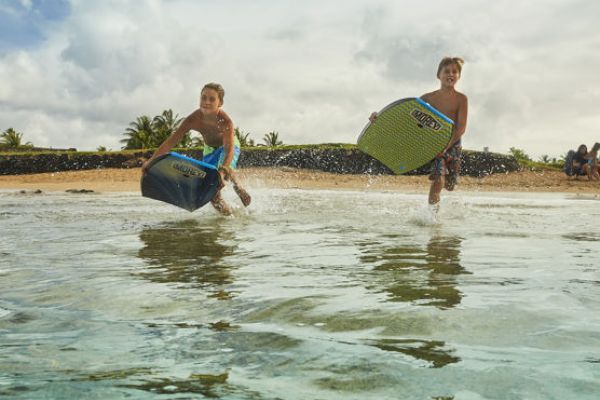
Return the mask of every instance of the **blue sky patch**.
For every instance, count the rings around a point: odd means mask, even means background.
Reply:
[[[70,3],[66,0],[33,0],[28,2],[16,0],[2,0],[0,3],[0,53],[5,53],[14,50],[24,48],[32,48],[44,42],[46,29],[49,24],[59,22],[67,17],[70,13]]]

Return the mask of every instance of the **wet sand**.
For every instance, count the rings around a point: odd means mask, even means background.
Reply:
[[[268,187],[273,188],[377,190],[419,193],[428,191],[429,183],[427,176],[352,175],[328,173],[312,170],[284,168],[246,168],[238,170],[239,177],[248,189]],[[78,190],[92,190],[96,192],[139,192],[141,171],[138,167],[134,169],[105,169],[49,173],[26,175],[14,175],[0,176],[0,189],[55,191]],[[588,193],[600,196],[600,181],[589,182],[587,178],[574,179],[566,177],[562,172],[550,170],[543,171],[528,171],[491,175],[483,178],[461,177],[457,190],[468,191],[542,192]]]

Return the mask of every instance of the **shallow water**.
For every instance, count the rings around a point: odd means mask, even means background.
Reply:
[[[425,205],[426,196],[366,191],[289,191],[254,188],[254,204],[247,212],[237,208],[235,218],[223,218],[207,207],[192,214],[133,194],[21,194],[11,191],[0,192],[0,397],[19,399],[198,398],[253,399],[597,399],[600,385],[600,201],[560,194],[446,194],[436,219]]]

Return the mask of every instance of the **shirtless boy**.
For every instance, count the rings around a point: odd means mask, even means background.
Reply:
[[[240,145],[234,135],[233,121],[221,108],[224,100],[224,91],[221,85],[216,83],[208,83],[202,89],[200,99],[200,107],[185,118],[177,130],[160,145],[151,158],[144,163],[142,167],[143,172],[147,169],[151,161],[160,156],[169,152],[176,144],[182,140],[186,133],[192,130],[198,131],[202,136],[205,144],[203,154],[203,161],[211,164],[218,168],[221,177],[221,181],[230,180],[233,184],[234,189],[245,207],[251,203],[251,196],[241,187],[233,169],[236,167],[240,152]],[[214,207],[224,215],[230,215],[232,211],[230,206],[224,201],[221,195],[223,184],[211,202]]]
[[[434,160],[430,176],[431,184],[429,195],[429,204],[437,204],[440,200],[440,193],[443,187],[450,191],[454,190],[460,173],[461,153],[461,139],[466,129],[468,109],[468,101],[467,96],[455,90],[455,86],[461,76],[462,66],[464,62],[460,57],[447,57],[442,59],[438,67],[437,76],[441,84],[440,89],[423,95],[420,98],[454,121],[452,136],[447,146]]]
[[[428,103],[442,113],[453,120],[454,124],[451,138],[445,149],[437,155],[434,160],[429,178],[432,181],[429,194],[429,204],[434,205],[438,204],[440,200],[440,193],[443,187],[450,191],[454,190],[460,172],[461,152],[461,138],[465,131],[468,111],[468,101],[465,95],[455,90],[455,86],[461,76],[462,66],[464,62],[460,57],[444,57],[438,65],[437,77],[442,85],[438,90],[422,95],[421,99]],[[371,123],[375,121],[378,113],[374,112],[369,117]]]

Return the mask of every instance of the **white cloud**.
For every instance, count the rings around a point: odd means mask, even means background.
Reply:
[[[66,18],[45,27],[46,40],[33,47],[15,49],[0,56],[0,130],[13,127],[35,144],[93,149],[101,145],[116,149],[129,122],[143,114],[154,116],[169,108],[184,116],[196,107],[199,89],[208,81],[219,81],[226,88],[225,108],[240,127],[258,141],[270,130],[278,131],[285,143],[354,142],[369,113],[398,98],[418,96],[437,87],[435,72],[441,56],[460,55],[467,59],[458,89],[470,96],[470,116],[464,147],[506,152],[510,146],[522,148],[534,156],[545,154],[557,156],[578,144],[600,141],[600,116],[595,109],[600,93],[596,71],[600,58],[595,51],[600,43],[600,33],[594,26],[600,6],[594,1],[534,1],[525,3],[503,0],[491,3],[472,0],[412,2],[352,0],[342,3],[332,0],[296,2],[267,0],[210,2],[149,0],[145,1],[74,1]]]

